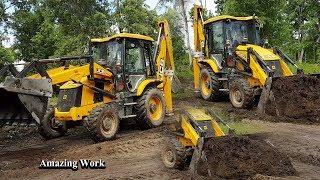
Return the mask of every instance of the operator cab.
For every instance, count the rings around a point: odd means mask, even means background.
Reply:
[[[204,22],[204,26],[206,39],[205,46],[208,48],[205,53],[207,57],[216,59],[217,63],[220,67],[228,66],[228,62],[223,61],[230,56],[238,45],[243,44],[251,44],[260,45],[261,43],[259,33],[259,25],[257,21],[254,16],[244,17],[238,17],[230,16],[222,15],[224,16],[219,16],[211,18]]]
[[[148,77],[155,76],[155,64],[152,58],[152,46],[153,40],[151,37],[135,34],[124,33],[120,33],[108,38],[96,39],[91,39],[91,51],[93,55],[94,61],[101,65],[110,69],[114,75],[115,79],[117,93],[118,92],[128,91],[132,93],[136,91],[139,84]]]

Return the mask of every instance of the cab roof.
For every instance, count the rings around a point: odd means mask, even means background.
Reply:
[[[228,19],[242,21],[246,21],[254,19],[254,17],[252,16],[242,17],[238,17],[226,15],[222,15],[220,16],[216,16],[209,19],[204,22],[204,24],[208,24],[214,22],[220,21],[222,20],[226,20]]]
[[[101,38],[97,38],[91,39],[91,42],[98,42],[96,43],[108,42],[114,39],[119,38],[129,38],[142,40],[151,41],[155,41],[151,37],[138,34],[124,33],[119,33],[117,34],[116,34],[110,37]]]

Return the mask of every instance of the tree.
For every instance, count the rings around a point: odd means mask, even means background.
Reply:
[[[164,5],[164,4],[169,2],[174,4],[174,6],[179,8],[179,13],[181,16],[183,20],[184,25],[184,29],[186,37],[186,41],[189,55],[189,65],[193,64],[192,63],[192,53],[190,41],[189,36],[189,30],[187,14],[187,4],[190,2],[187,0],[159,0],[158,3]]]
[[[180,65],[176,67],[177,71],[185,71],[185,70],[189,63],[188,62],[188,58],[187,49],[185,45],[183,30],[184,26],[180,23],[176,23],[181,21],[181,20],[180,16],[177,16],[177,12],[175,9],[169,8],[168,8],[166,12],[162,15],[161,14],[160,19],[167,19],[170,25],[170,30],[173,47],[173,51],[175,60],[175,64],[176,64]]]
[[[153,36],[154,38],[156,35],[155,31],[156,32],[157,21],[157,16],[155,11],[153,10],[149,10],[149,6],[145,5],[145,0],[118,0],[113,3],[115,11],[113,15],[114,18],[115,16],[117,26],[118,26],[120,32],[127,31],[125,32],[133,33],[137,33],[145,35]]]

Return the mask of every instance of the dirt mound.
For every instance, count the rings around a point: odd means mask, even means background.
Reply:
[[[278,115],[298,119],[297,121],[316,122],[320,122],[320,77],[314,76],[295,75],[297,76],[273,78],[273,81],[271,90],[274,94],[275,100],[274,102],[269,102],[267,106],[267,113],[272,115],[276,115],[275,106],[278,110]]]
[[[257,174],[267,175],[272,176],[279,176],[292,175],[297,174],[291,162],[287,156],[281,153],[269,144],[264,141],[253,140],[246,136],[227,136],[229,137],[224,137],[206,140],[204,144],[204,149],[207,159],[208,164],[201,159],[198,166],[198,172],[200,175],[207,176],[207,166],[213,175],[222,178],[245,178],[252,177]]]

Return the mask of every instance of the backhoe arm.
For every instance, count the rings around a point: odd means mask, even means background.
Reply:
[[[193,68],[194,82],[194,86],[196,91],[199,91],[199,86],[200,68],[198,61],[204,56],[202,52],[202,48],[204,45],[205,38],[203,30],[203,21],[202,12],[203,10],[201,6],[195,5],[194,8],[193,20],[194,40],[194,45],[193,64]]]
[[[163,83],[164,95],[166,104],[166,108],[167,114],[172,114],[173,111],[172,98],[171,90],[172,86],[172,80],[174,73],[174,64],[173,51],[172,44],[168,22],[166,20],[158,22],[159,29],[159,33],[157,41],[157,45],[155,50],[155,54],[154,56],[156,64],[157,70],[157,79],[161,80]]]

